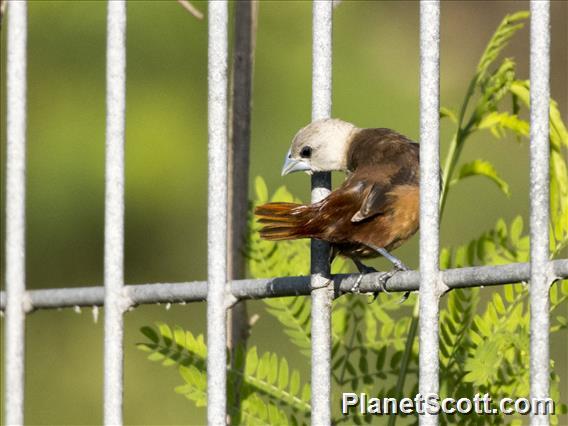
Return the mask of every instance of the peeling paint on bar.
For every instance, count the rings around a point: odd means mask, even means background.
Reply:
[[[440,5],[438,0],[420,1],[420,244],[420,268],[419,357],[419,391],[422,395],[439,394],[439,342],[438,338],[439,300],[441,285],[439,267],[439,199],[440,186],[439,165],[439,74]],[[437,415],[422,414],[419,420],[421,425],[438,425]]]
[[[226,423],[226,336],[227,332],[226,325],[227,263],[227,92],[228,76],[227,72],[228,54],[228,2],[219,0],[210,0],[208,4],[208,124],[208,247],[207,326],[207,343],[208,347],[207,366],[207,395],[208,399],[207,410],[208,425],[221,425]]]
[[[526,263],[513,263],[504,265],[458,268],[441,271],[442,282],[450,289],[500,285],[528,281],[530,274],[530,265]],[[207,282],[203,281],[190,282],[133,284],[125,286],[125,294],[133,305],[163,303],[186,303],[205,301],[207,296]],[[104,288],[99,286],[85,287],[32,290],[28,291],[23,299],[26,312],[30,312],[34,309],[53,309],[77,306],[103,306]],[[279,277],[263,279],[248,279],[231,281],[232,294],[239,299],[255,299],[304,295],[310,295],[310,276],[299,276],[295,277]],[[417,291],[419,287],[419,271],[399,272],[387,281],[386,288],[389,292]],[[335,295],[350,293],[355,282],[359,278],[359,274],[338,274],[331,277],[334,283]],[[383,273],[366,274],[361,281],[359,288],[360,293],[371,293],[380,291],[379,280]],[[554,279],[568,278],[568,259],[550,261]],[[6,292],[0,292],[0,311],[6,307]]]
[[[549,331],[550,327],[549,314],[549,287],[552,277],[549,261],[549,113],[550,91],[549,81],[550,49],[550,5],[548,0],[531,0],[530,49],[530,101],[531,105],[530,122],[530,234],[531,238],[530,259],[530,387],[530,398],[549,398]],[[540,414],[531,414],[531,425],[549,425],[548,415]]]
[[[108,0],[107,23],[106,114],[106,158],[105,199],[104,296],[105,309],[104,314],[104,424],[109,425],[122,425],[123,387],[123,339],[124,329],[123,314],[128,304],[124,296],[124,156],[126,84],[126,4],[124,0]]]
[[[23,425],[24,421],[25,315],[25,197],[26,155],[26,125],[27,11],[27,1],[9,2],[7,53],[7,146],[6,169],[6,265],[5,275],[7,306],[4,327],[5,334],[4,389],[10,391],[4,392],[5,414],[5,424]]]
[[[331,425],[331,312],[334,295],[334,289],[329,280],[330,271],[329,258],[330,247],[328,243],[312,239],[311,246],[311,286],[312,290],[311,333],[312,344],[311,359],[311,399],[313,424]],[[331,0],[321,1],[313,0],[312,79],[312,120],[331,117],[332,63],[332,18],[333,4]],[[312,178],[311,202],[318,202],[327,196],[331,189],[331,173],[315,173]]]

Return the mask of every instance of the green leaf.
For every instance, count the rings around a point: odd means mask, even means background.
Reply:
[[[289,369],[287,360],[283,357],[280,362],[279,368],[278,381],[278,386],[280,389],[284,389],[288,386],[289,376]]]
[[[270,357],[270,362],[268,372],[267,380],[269,384],[273,384],[277,381],[279,371],[278,370],[278,359],[276,354],[272,353]]]
[[[497,368],[501,362],[501,356],[499,344],[493,340],[486,340],[478,347],[474,358],[467,358],[465,368],[468,372],[464,379],[467,382],[472,382],[478,386],[484,385],[490,382],[495,376],[497,372]]]
[[[364,374],[368,374],[369,370],[368,369],[368,362],[366,358],[362,353],[359,359],[359,363],[358,367],[360,372]]]
[[[159,352],[153,352],[148,356],[148,360],[155,362],[156,361],[160,361],[164,359],[165,357],[165,355]]]
[[[246,375],[253,375],[257,368],[259,361],[257,350],[256,346],[253,346],[253,347],[249,349],[246,359],[245,372]]]
[[[519,215],[520,216],[516,216],[511,225],[510,230],[510,238],[513,245],[516,246],[520,243],[521,234],[523,230],[523,218]]]
[[[265,180],[260,176],[256,176],[255,181],[255,185],[256,199],[257,199],[259,203],[264,203],[268,201],[268,189]]]
[[[185,346],[185,332],[181,327],[176,325],[174,328],[174,339],[179,350],[183,349]]]
[[[371,309],[366,309],[364,313],[365,319],[365,341],[368,343],[375,343],[377,336],[377,324],[375,318]]]
[[[451,264],[451,254],[452,254],[450,250],[446,248],[443,248],[440,253],[440,258],[439,262],[441,271],[449,268]]]
[[[399,352],[395,352],[391,359],[390,364],[391,369],[396,369],[398,366],[403,355],[403,352],[401,351],[397,351]]]
[[[190,385],[197,387],[200,385],[202,378],[202,374],[195,366],[191,365],[187,367],[183,366],[179,367],[179,371],[183,379]]]
[[[136,345],[138,349],[139,349],[144,352],[153,352],[157,347],[157,345],[141,343],[137,343]]]
[[[495,306],[495,308],[500,315],[504,315],[506,313],[506,309],[502,299],[499,293],[495,292],[494,294],[493,292],[493,302]]]
[[[158,343],[159,341],[159,337],[155,330],[151,327],[147,326],[143,326],[140,330],[142,334],[143,334],[154,343]]]
[[[454,111],[450,109],[445,107],[441,107],[440,110],[440,119],[447,118],[448,118],[457,125],[458,121],[457,115]]]
[[[290,378],[290,385],[289,390],[291,395],[297,395],[300,389],[300,375],[298,370],[293,370],[291,375]]]
[[[259,365],[257,370],[256,375],[259,380],[263,380],[268,376],[270,367],[270,354],[269,352],[265,352],[259,361]]]
[[[568,146],[568,131],[561,117],[561,114],[555,101],[551,99],[550,104],[550,141],[553,148],[557,150],[559,149],[561,145]],[[528,80],[518,80],[513,82],[512,82],[509,88],[510,92],[523,103],[526,107],[530,107],[530,84]]]
[[[279,202],[294,202],[295,200],[294,196],[293,196],[285,186],[281,186],[275,191],[270,200],[274,202],[276,201]]]
[[[309,384],[306,384],[303,386],[301,398],[303,401],[309,402],[311,398],[311,389]]]
[[[487,78],[479,82],[482,96],[478,99],[476,108],[472,119],[474,120],[471,124],[478,123],[485,114],[496,111],[498,104],[509,92],[510,86],[515,81],[515,72],[516,64],[511,58],[505,58],[498,68]]]
[[[505,285],[504,288],[505,299],[506,299],[508,303],[513,303],[515,299],[515,297],[513,287],[512,285]]]
[[[477,72],[476,76],[478,81],[482,80],[490,67],[506,46],[510,40],[519,29],[523,28],[524,24],[517,22],[527,19],[530,15],[528,11],[520,11],[506,16],[505,16],[490,40],[481,58],[477,67]]]
[[[478,125],[478,129],[486,129],[491,130],[494,135],[498,138],[503,137],[503,130],[509,130],[515,133],[516,135],[526,137],[529,135],[529,123],[521,119],[516,115],[512,115],[506,112],[501,112],[493,111],[483,117],[481,121]]]
[[[385,363],[386,358],[387,348],[386,346],[383,346],[379,351],[377,355],[376,364],[376,370],[379,371],[383,370]]]
[[[475,176],[483,176],[488,178],[496,184],[500,189],[504,193],[508,196],[510,196],[509,184],[499,177],[494,167],[490,162],[479,159],[472,162],[464,164],[461,168],[457,177],[450,183],[453,185],[465,178]]]
[[[171,329],[167,324],[161,322],[157,322],[156,324],[164,342],[168,347],[171,346],[171,345],[173,341],[173,337]]]

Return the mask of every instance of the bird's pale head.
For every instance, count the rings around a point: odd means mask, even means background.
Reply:
[[[313,122],[300,130],[295,136],[286,157],[282,172],[282,176],[297,171],[305,171],[309,173],[324,171],[336,171],[347,170],[347,153],[351,137],[357,129],[353,124],[337,119],[321,119]]]

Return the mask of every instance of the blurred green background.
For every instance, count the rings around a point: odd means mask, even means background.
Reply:
[[[207,23],[193,18],[174,1],[131,1],[128,5],[126,191],[126,280],[128,284],[204,280],[206,276]],[[106,3],[102,1],[30,1],[28,52],[27,286],[31,289],[102,284],[103,275],[104,160]],[[417,140],[418,136],[419,28],[417,1],[344,1],[334,10],[333,115],[366,127],[391,127]],[[303,200],[309,200],[309,179],[301,173],[281,179],[279,170],[292,135],[310,120],[311,80],[311,3],[306,1],[261,1],[255,66],[251,166],[251,179],[262,174],[272,190],[284,183]],[[27,319],[26,364],[26,424],[100,424],[102,420],[102,315],[95,324],[89,308],[80,313],[70,310],[33,312]],[[148,362],[134,344],[142,339],[138,328],[158,320],[183,326],[196,333],[205,332],[205,303],[166,308],[162,306],[141,306],[125,315],[125,424],[203,424],[206,413],[172,391],[181,381],[176,372]],[[492,184],[481,179],[466,180],[450,194],[441,234],[443,246],[465,243],[493,225],[500,216],[508,222],[517,214],[528,215],[528,147],[513,140],[495,140],[487,132],[472,139],[462,157],[491,159],[503,177],[511,183],[512,195],[508,200]],[[453,1],[442,3],[441,80],[442,105],[458,107],[487,40],[506,13],[528,8],[528,1]],[[558,102],[565,121],[568,117],[568,2],[552,1],[552,94]],[[264,312],[263,302],[250,302],[249,312],[261,314],[250,341],[262,350],[287,351],[278,323]],[[528,78],[528,27],[516,36],[504,55],[516,57],[519,77]],[[565,334],[552,342],[552,353],[561,374],[563,399],[568,395],[568,379]],[[1,143],[3,178],[5,173],[5,95],[6,25],[2,29]],[[412,268],[417,266],[417,237],[397,252]],[[307,372],[306,360],[292,349],[285,353],[291,363]],[[442,125],[442,152],[444,156],[453,129],[449,122]],[[205,13],[207,4],[194,2]]]

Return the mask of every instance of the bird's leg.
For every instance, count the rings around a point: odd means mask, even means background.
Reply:
[[[368,266],[364,264],[359,260],[357,259],[352,259],[355,264],[358,270],[361,274],[373,273],[378,272],[374,267]]]
[[[351,290],[355,293],[359,293],[359,287],[362,279],[365,274],[369,273],[378,272],[375,268],[368,266],[364,264],[359,260],[355,258],[352,259],[357,268],[360,273],[359,277],[358,277],[356,282],[353,286]]]
[[[376,247],[372,245],[367,245],[372,249],[376,251],[389,261],[394,265],[394,269],[388,272],[384,275],[380,279],[379,283],[381,290],[387,292],[385,286],[387,281],[399,271],[406,271],[410,270],[401,260],[391,254],[385,249],[380,247]],[[400,302],[401,303],[407,300],[411,292],[405,292]]]
[[[386,249],[372,246],[369,246],[376,251],[393,264],[397,272],[398,271],[406,271],[410,270],[401,260],[389,253]]]

